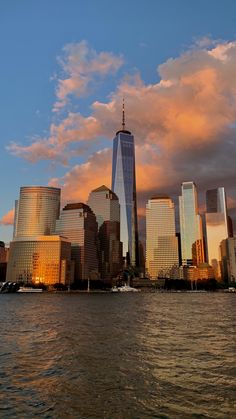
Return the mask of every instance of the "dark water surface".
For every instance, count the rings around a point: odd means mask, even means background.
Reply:
[[[236,294],[162,294],[158,293],[116,294],[46,294],[24,294],[0,295],[0,418],[124,418],[236,418]]]

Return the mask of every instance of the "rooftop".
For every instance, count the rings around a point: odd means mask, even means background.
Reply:
[[[162,194],[158,194],[156,195],[152,197],[151,196],[151,200],[157,200],[166,199],[170,199],[170,197],[166,195]]]
[[[118,201],[118,198],[116,194],[110,189],[107,186],[103,185],[91,191],[93,193],[99,192],[106,191],[110,193],[112,195],[113,199],[117,199]]]
[[[91,208],[87,205],[83,203],[70,203],[66,205],[63,209],[63,211],[68,210],[72,210],[81,209],[85,210],[89,212],[92,212]]]

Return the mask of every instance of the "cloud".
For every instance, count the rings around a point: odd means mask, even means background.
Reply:
[[[4,215],[0,221],[0,224],[3,225],[13,225],[14,223],[14,209],[9,210],[5,215]]]
[[[67,104],[68,98],[71,95],[79,97],[84,95],[93,81],[97,79],[97,77],[104,77],[110,73],[114,73],[123,65],[123,59],[121,56],[117,56],[110,52],[103,52],[98,53],[87,44],[86,40],[81,42],[68,44],[63,48],[64,56],[59,58],[58,60],[67,78],[57,78],[58,83],[56,91],[57,100],[54,106],[53,111],[55,112],[61,109]]]
[[[232,203],[236,198],[236,187],[235,182],[236,172],[234,158],[236,150],[236,42],[211,42],[206,39],[175,58],[171,58],[159,66],[156,84],[146,84],[138,73],[133,76],[126,76],[119,84],[106,103],[99,101],[92,103],[90,116],[85,117],[79,113],[71,112],[60,123],[51,125],[49,138],[36,141],[28,146],[11,145],[10,151],[33,162],[45,158],[61,160],[63,158],[70,159],[73,149],[80,150],[84,147],[88,150],[101,137],[108,139],[106,149],[92,155],[87,162],[69,169],[63,178],[54,180],[63,186],[64,200],[86,200],[91,189],[102,184],[110,185],[111,175],[111,141],[116,131],[120,127],[122,98],[125,97],[127,126],[135,136],[137,169],[137,187],[140,207],[144,207],[145,201],[156,192],[163,192],[175,197],[180,193],[181,181],[193,180],[198,184],[201,200],[206,189],[224,185]],[[87,89],[91,77],[98,71],[99,75],[105,75],[108,71],[117,69],[121,63],[112,64],[113,60],[102,58],[101,53],[88,53],[86,43],[79,47],[78,60],[74,47],[69,47],[64,58],[64,69],[70,73],[69,79],[81,78],[88,66],[92,68],[84,85]],[[72,84],[64,92],[59,82],[57,97],[61,102],[71,94],[80,95],[83,89]]]
[[[90,157],[86,163],[79,165],[74,166],[73,168],[66,173],[64,177],[60,178],[54,178],[50,180],[50,186],[58,187],[62,187],[62,200],[65,204],[66,201],[74,202],[72,201],[86,202],[88,198],[88,193],[93,189],[104,184],[110,187],[111,159],[111,150],[107,148],[95,153]]]

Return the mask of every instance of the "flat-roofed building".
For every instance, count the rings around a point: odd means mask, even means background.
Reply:
[[[181,235],[181,242],[182,264],[185,265],[193,265],[197,263],[201,263],[205,261],[204,250],[203,238],[202,221],[198,208],[197,191],[195,183],[191,181],[187,182],[182,182],[182,194],[179,198],[180,231]]]
[[[7,281],[14,282],[31,283],[38,284],[42,283],[46,285],[52,285],[58,283],[69,285],[71,281],[71,245],[68,239],[56,235],[44,236],[37,236],[16,238],[15,240],[10,243],[9,261],[7,268]]]
[[[160,275],[167,275],[174,266],[178,266],[179,262],[178,247],[178,240],[176,236],[175,223],[175,213],[173,200],[166,196],[158,195],[148,200],[146,207],[146,271],[152,279],[156,279]]]
[[[222,280],[223,278],[225,282],[235,282],[236,284],[236,238],[235,236],[226,239],[222,241],[220,245],[221,256],[222,276]]]
[[[228,227],[228,219],[226,201],[225,191],[223,187],[221,187],[214,189],[206,191],[206,216],[205,214],[206,224],[207,246],[208,262],[214,269],[216,279],[220,280],[222,275],[221,274],[221,259],[220,246],[221,242],[229,236]]]

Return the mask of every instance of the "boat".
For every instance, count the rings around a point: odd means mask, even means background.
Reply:
[[[119,292],[119,290],[117,286],[113,286],[111,289],[111,292]]]
[[[21,286],[17,292],[24,293],[38,293],[43,291],[43,289],[41,288],[37,288],[27,287]]]
[[[236,292],[236,288],[234,287],[229,287],[228,290],[228,292],[235,293]]]
[[[120,286],[122,287],[117,287],[119,292],[139,292],[140,290],[130,286],[131,285],[124,284],[126,285]]]

